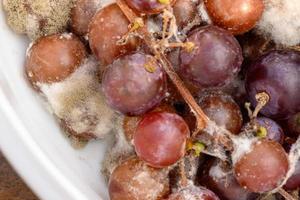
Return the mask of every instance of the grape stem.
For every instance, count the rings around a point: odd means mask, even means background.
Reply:
[[[143,37],[146,44],[151,49],[155,56],[160,62],[165,71],[185,101],[189,106],[192,112],[196,116],[197,125],[196,129],[191,136],[195,137],[199,132],[205,128],[208,129],[212,128],[214,132],[219,132],[225,133],[225,139],[226,143],[235,137],[234,135],[213,123],[212,127],[212,121],[208,118],[200,107],[197,103],[194,98],[190,92],[185,86],[183,82],[178,75],[170,62],[166,57],[160,46],[148,31],[146,26],[140,26],[136,31]],[[290,168],[288,173],[285,179],[280,186],[272,192],[278,192],[284,197],[288,200],[295,200],[292,196],[282,189],[282,187],[293,173],[294,172],[296,163],[300,156],[300,136],[296,143],[292,147],[291,151],[289,155],[290,164]],[[124,14],[130,22],[130,23],[134,23],[139,17],[136,13],[131,10],[123,0],[117,0],[118,5]],[[269,97],[266,93],[262,92],[262,93],[257,94],[256,98],[259,104],[251,115],[256,117],[258,113],[269,101]],[[184,165],[181,160],[181,162],[179,165],[180,171],[184,171]],[[184,173],[182,177],[183,179],[182,181],[185,185]],[[227,148],[232,147],[230,143]],[[208,123],[211,126],[207,127]],[[166,30],[165,26],[163,30]],[[211,133],[210,131],[207,132]],[[166,35],[163,36],[166,37]]]
[[[252,119],[257,117],[258,114],[263,107],[268,103],[270,99],[269,95],[265,92],[259,92],[261,93],[257,93],[255,96],[257,103],[257,107],[256,105],[254,112],[253,110]]]
[[[152,36],[148,31],[146,26],[142,26],[144,27],[140,27],[137,31],[143,36],[145,42],[152,51],[157,59],[159,60],[162,65],[162,66],[177,89],[182,96],[185,101],[189,106],[196,118],[197,124],[196,130],[194,131],[193,136],[196,136],[199,132],[201,130],[206,127],[207,123],[209,119],[208,118],[200,107],[195,100],[190,92],[185,86],[183,82],[177,74],[174,69],[172,65],[166,57],[163,52],[160,51],[160,46],[156,44],[155,40]],[[138,18],[138,17],[127,5],[124,1],[125,0],[117,0],[117,3],[120,8],[125,15],[131,23],[134,23],[136,18]]]
[[[192,138],[196,138],[196,137],[200,131],[206,132],[210,135],[215,138],[214,143],[221,143],[222,148],[232,151],[233,149],[233,144],[232,140],[235,136],[227,130],[219,126],[214,122],[209,119],[198,104],[190,92],[185,86],[183,82],[178,75],[170,62],[166,57],[164,53],[165,48],[165,44],[171,44],[163,38],[162,41],[157,42],[148,31],[146,25],[136,30],[143,38],[148,47],[152,50],[156,58],[161,64],[164,70],[167,74],[183,98],[190,108],[192,112],[196,118],[196,127],[192,134]],[[117,3],[121,10],[131,23],[134,23],[138,17],[128,6],[124,0],[117,0]],[[227,160],[225,153],[216,152],[212,150],[204,151],[202,152],[207,153],[223,160]],[[176,39],[176,34],[174,30],[176,27],[172,26],[168,32],[163,26],[163,30],[167,32],[163,35],[166,38],[170,37],[170,32]],[[164,18],[166,23],[172,23],[174,25],[176,22],[174,18],[170,16],[172,13],[165,11],[167,14]],[[189,43],[185,45],[190,46]]]
[[[296,200],[293,196],[284,190],[285,189],[280,188],[278,191],[278,193],[282,196],[287,200]]]
[[[261,93],[257,93],[255,96],[257,102],[257,106],[255,108],[253,112],[252,111],[250,107],[251,107],[251,104],[249,102],[245,103],[245,108],[247,109],[248,115],[250,119],[251,120],[255,119],[255,117],[256,119],[258,114],[264,106],[268,103],[270,99],[269,95],[265,92],[259,92]]]
[[[179,170],[181,181],[180,179],[180,184],[182,188],[186,187],[188,185],[188,181],[185,171],[185,165],[184,158],[182,158],[179,162]]]

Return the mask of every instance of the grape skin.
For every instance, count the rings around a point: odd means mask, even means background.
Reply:
[[[153,112],[145,115],[139,123],[134,136],[134,142],[135,150],[139,158],[140,158],[148,164],[153,167],[160,168],[166,167],[172,165],[185,155],[185,151],[186,141],[189,136],[190,132],[188,126],[182,118],[178,115],[173,113],[163,112]]]
[[[236,178],[239,183],[244,187],[253,192],[261,193],[270,191],[276,188],[283,180],[288,170],[289,166],[289,162],[286,154],[284,149],[279,143],[269,140],[262,140],[253,144],[251,151],[245,154],[235,163],[234,168]]]
[[[139,115],[145,113],[160,103],[165,96],[166,88],[166,76],[163,70],[157,62],[152,56],[140,53],[137,53],[121,57],[113,62],[113,64],[109,65],[103,75],[102,84],[102,88],[108,104],[113,108],[125,114],[132,115]],[[146,66],[150,62],[155,71],[151,72],[147,71]]]
[[[201,186],[196,186],[190,185],[192,186],[189,186],[180,190],[179,191],[172,194],[166,199],[164,200],[219,200],[219,198],[211,191]]]
[[[171,5],[176,1],[174,0],[170,0],[170,2],[166,3],[167,4],[161,3],[157,0],[126,0],[126,3],[133,9],[139,12],[139,13],[146,14],[157,14],[161,12],[170,5]]]
[[[173,12],[176,19],[176,22],[179,28],[181,29],[185,27],[187,25],[194,20],[197,14],[197,6],[198,2],[193,1],[189,0],[176,0],[176,1],[173,7]]]
[[[92,18],[100,7],[100,0],[77,0],[71,11],[71,27],[74,33],[75,33],[80,36],[82,36],[86,35],[88,31],[88,27],[90,22]]]
[[[300,160],[298,160],[296,165],[295,170],[293,174],[288,180],[284,187],[289,190],[294,190],[300,188]]]
[[[234,34],[242,34],[252,29],[262,16],[264,9],[264,4],[263,0],[220,0],[222,1],[216,0],[204,0],[208,12],[213,22],[217,25],[225,29],[226,29]]]
[[[46,36],[39,39],[29,48],[26,58],[25,68],[28,78],[35,88],[36,83],[50,83],[59,82],[65,79],[79,67],[81,63],[86,57],[86,52],[85,48],[83,44],[77,37],[72,34],[54,34],[56,35]]]
[[[263,127],[265,128],[267,132],[267,136],[266,137],[271,140],[275,141],[282,144],[284,140],[284,134],[283,130],[276,122],[269,118],[263,117],[259,117],[255,119],[258,126],[259,127]]]
[[[220,197],[224,200],[255,200],[258,196],[258,195],[247,190],[240,186],[232,172],[232,168],[229,164],[216,159],[212,159],[214,160],[209,160],[206,164],[206,165],[202,171],[201,175],[199,175],[200,183],[206,186],[214,192]]]
[[[164,169],[155,169],[148,166],[142,161],[134,157],[124,162],[115,169],[112,174],[109,181],[109,194],[111,200],[157,200],[162,198],[167,195],[168,195],[169,191],[168,174],[168,170]]]
[[[116,58],[127,53],[131,52],[135,50],[139,44],[139,40],[135,37],[130,39],[125,45],[118,45],[117,42],[119,40],[129,31],[129,21],[118,6],[114,3],[103,8],[98,11],[92,19],[89,25],[89,29],[88,34],[90,47],[93,53],[103,65],[107,65],[112,63]]]
[[[239,133],[242,126],[243,118],[242,120],[242,115],[239,107],[236,103],[231,96],[221,92],[222,91],[209,91],[207,92],[206,92],[200,97],[198,101],[200,106],[203,110],[206,115],[218,125],[225,128],[234,134],[238,134]]]
[[[180,71],[185,78],[191,81],[195,84],[201,87],[202,86],[206,87],[221,86],[226,84],[232,80],[237,74],[240,70],[241,65],[243,60],[241,48],[239,44],[235,38],[228,32],[220,28],[213,26],[208,25],[197,29],[191,32],[191,33],[186,40],[195,44],[195,48],[192,52],[188,52],[184,50],[181,50],[180,55]]]
[[[299,111],[300,111],[300,53],[290,50],[274,50],[276,51],[271,51],[258,59],[250,66],[246,76],[246,81],[245,85],[248,96],[250,101],[253,106],[256,106],[257,104],[255,97],[256,93],[265,92],[269,95],[270,101],[266,104],[261,111],[262,114],[273,119],[285,119]]]

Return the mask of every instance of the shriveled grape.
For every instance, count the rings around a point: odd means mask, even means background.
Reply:
[[[125,114],[138,115],[142,114],[153,108],[154,106],[158,105],[165,96],[166,86],[166,76],[163,70],[153,56],[147,55],[140,53],[136,53],[122,57],[121,57],[113,62],[113,64],[109,65],[103,75],[102,84],[102,88],[108,104],[115,109]]]
[[[236,178],[239,183],[244,187],[253,192],[261,193],[270,191],[276,188],[283,180],[288,170],[289,166],[289,162],[286,154],[284,149],[279,143],[269,140],[262,140],[252,144],[251,150],[243,155],[241,157],[235,164],[234,169]]]
[[[166,169],[155,169],[148,166],[142,161],[136,158],[131,158],[120,165],[114,170],[110,178],[109,185],[109,194],[111,200],[157,200],[162,198],[169,193],[168,172]]]
[[[139,42],[137,38],[130,38],[125,45],[118,45],[117,43],[129,30],[128,25],[129,27],[129,22],[126,17],[118,6],[114,3],[99,10],[92,19],[89,26],[89,31],[88,33],[90,46],[93,52],[100,62],[105,65],[110,64],[114,61],[115,58],[119,56],[135,50]]]
[[[276,51],[271,51],[258,59],[250,66],[246,76],[246,82],[245,84],[247,93],[250,101],[253,106],[256,106],[257,104],[255,96],[257,93],[264,92],[269,95],[270,99],[266,106],[265,105],[261,111],[261,113],[268,117],[272,118],[281,119],[285,119],[299,111],[300,111],[300,53],[295,51],[289,50],[274,50]]]
[[[198,102],[200,106],[203,110],[206,115],[212,120],[216,122],[216,124],[225,128],[231,132],[235,134],[239,133],[242,126],[243,118],[242,120],[242,115],[239,107],[236,103],[231,96],[221,92],[222,91],[210,91],[203,94],[199,98]]]
[[[182,118],[178,115],[173,113],[163,112],[153,112],[145,115],[139,123],[134,136],[134,144],[137,155],[148,164],[153,167],[160,168],[168,166],[173,164],[177,161],[184,156],[185,152],[186,141],[189,136],[190,132],[188,126]]]
[[[58,82],[66,78],[79,67],[81,63],[86,57],[86,53],[85,48],[81,41],[75,36],[71,34],[55,34],[57,35],[46,36],[39,39],[29,48],[28,53],[26,59],[25,68],[28,78],[33,85],[37,83],[49,83]]]
[[[188,52],[184,50],[181,50],[180,57],[181,64],[180,65],[180,70],[183,76],[197,85],[202,86],[208,87],[213,86],[220,86],[224,85],[232,80],[236,76],[240,69],[243,60],[241,48],[239,44],[235,38],[228,32],[220,28],[213,26],[205,26],[195,30],[188,36],[187,41],[194,43],[195,47],[192,52]]]

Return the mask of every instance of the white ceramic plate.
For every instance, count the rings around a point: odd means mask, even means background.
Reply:
[[[14,34],[8,27],[5,22],[4,15],[0,1],[0,146],[1,150],[21,176],[41,199],[50,200],[107,200],[108,198],[106,185],[100,171],[100,163],[103,158],[106,146],[106,141],[90,142],[85,149],[76,150],[71,147],[67,139],[63,135],[52,115],[48,112],[40,97],[31,89],[24,76],[23,65],[25,56],[25,52],[29,42],[26,37]]]

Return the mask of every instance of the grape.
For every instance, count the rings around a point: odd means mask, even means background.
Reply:
[[[258,59],[250,66],[248,71],[247,71],[245,87],[250,100],[253,106],[256,106],[257,104],[255,97],[256,93],[265,92],[270,96],[270,100],[267,104],[261,111],[262,114],[268,117],[278,119],[285,119],[299,111],[300,111],[300,53],[290,50],[278,50],[276,51],[271,51]]]
[[[126,137],[127,141],[129,141],[129,142],[133,140],[133,136],[137,127],[139,122],[140,122],[141,118],[141,116],[125,116],[123,122],[123,127],[124,133]]]
[[[185,149],[186,141],[189,136],[190,132],[188,126],[185,122],[179,115],[171,113],[165,112],[153,112],[145,115],[138,125],[138,126],[134,135],[134,142],[135,150],[138,156],[139,157],[148,164],[153,167],[159,168],[166,167],[173,164],[183,157],[185,153]]]
[[[173,12],[176,19],[177,24],[180,29],[185,28],[183,27],[189,24],[189,23],[193,21],[197,14],[197,3],[193,1],[189,0],[176,0],[176,1],[173,7]]]
[[[210,16],[213,22],[217,25],[235,34],[241,34],[246,32],[253,28],[258,21],[261,17],[264,10],[264,5],[263,0],[209,0],[205,0],[205,5]]]
[[[220,197],[224,200],[255,200],[258,195],[247,190],[240,186],[235,177],[230,166],[226,163],[219,160],[210,160],[207,164],[206,168],[202,171],[202,173],[200,177],[200,184],[203,184],[213,191]]]
[[[131,52],[135,50],[139,43],[137,38],[130,38],[126,45],[118,45],[117,42],[119,40],[129,31],[128,26],[129,26],[129,22],[126,17],[118,6],[115,3],[105,7],[98,11],[90,22],[88,35],[89,37],[89,43],[92,50],[95,55],[99,60],[102,64],[107,65],[112,63],[116,57]]]
[[[135,158],[131,158],[115,168],[110,178],[109,185],[109,194],[111,200],[154,200],[161,199],[169,193],[168,172],[166,169],[155,169],[148,166],[143,162]]]
[[[174,0],[126,0],[126,3],[133,9],[139,12],[139,13],[150,14],[157,14],[161,12],[170,5],[171,5],[176,1]]]
[[[205,188],[200,186],[198,187],[192,185],[182,189],[170,195],[166,200],[219,200],[219,198],[211,191]]]
[[[194,83],[199,86],[204,86],[208,87],[213,86],[220,86],[224,85],[232,80],[236,76],[240,69],[243,60],[241,48],[238,43],[236,39],[228,32],[220,28],[213,26],[205,26],[195,30],[188,36],[187,41],[191,42],[195,44],[195,48],[192,52],[188,52],[184,50],[181,50],[180,57],[180,70],[183,76]]]
[[[298,113],[292,116],[288,121],[288,128],[290,132],[291,133],[298,136],[299,134],[300,136],[300,112],[298,112]]]
[[[86,52],[84,46],[78,38],[71,34],[58,34],[54,35],[43,37],[37,40],[29,49],[26,58],[25,68],[27,76],[31,83],[35,86],[36,83],[49,83],[58,82],[66,78],[78,68],[83,60],[86,58]]]
[[[235,173],[237,181],[244,187],[253,192],[261,193],[270,191],[276,188],[283,180],[288,170],[289,166],[289,162],[286,154],[284,149],[279,143],[269,140],[262,140],[253,144],[250,151],[241,156],[239,160],[235,163],[234,168]]]
[[[293,174],[288,180],[284,187],[289,190],[295,190],[300,188],[300,160],[297,161],[299,162],[297,162],[295,170]]]
[[[114,61],[113,64],[109,65],[103,75],[102,86],[104,94],[109,105],[115,109],[125,114],[136,115],[141,115],[160,103],[160,101],[164,98],[166,89],[166,76],[164,72],[153,56],[137,53],[133,54],[122,57]],[[149,64],[153,70],[150,73],[149,69],[146,69]]]
[[[133,140],[133,136],[135,132],[138,125],[138,124],[142,118],[142,116],[125,116],[123,122],[123,127],[124,133],[126,137],[126,138],[129,142]],[[173,113],[175,112],[174,108],[166,104],[162,104],[150,111],[151,112],[164,112],[164,111]]]
[[[90,21],[100,7],[101,6],[100,1],[100,0],[77,0],[74,6],[71,11],[71,25],[73,32],[74,32],[78,35],[82,36],[87,34],[88,30],[88,26],[90,22]]]
[[[237,36],[237,38],[243,50],[244,62],[246,61],[247,62],[256,60],[256,59],[264,54],[269,51],[272,50],[276,49],[276,43],[275,43],[262,35],[260,35],[256,33],[251,31],[252,32],[248,32],[242,35]],[[243,65],[243,67],[247,68],[248,65]]]
[[[278,142],[282,144],[284,139],[284,134],[282,129],[276,122],[271,119],[264,117],[258,117],[256,120],[256,121],[258,125],[258,130],[259,132],[263,131],[262,132],[266,131],[266,137],[271,140]]]
[[[241,112],[239,107],[235,102],[231,96],[226,94],[219,91],[208,91],[210,92],[206,92],[199,98],[198,103],[203,110],[206,115],[213,121],[215,121],[218,126],[224,127],[228,130],[234,134],[238,134],[239,133],[242,126],[242,121],[243,121]]]

